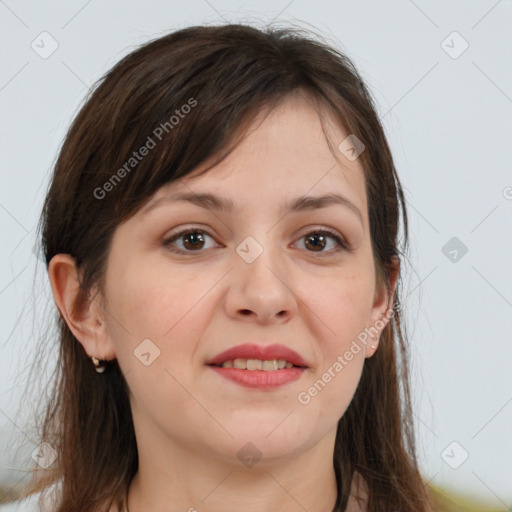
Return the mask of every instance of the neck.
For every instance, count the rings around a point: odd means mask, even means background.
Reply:
[[[301,509],[310,512],[329,512],[333,510],[337,495],[337,485],[332,461],[335,432],[330,432],[322,441],[307,451],[292,457],[269,460],[263,457],[250,467],[246,467],[238,461],[186,448],[177,443],[170,443],[166,437],[166,447],[152,439],[151,443],[138,442],[139,456],[139,467],[130,487],[128,495],[128,512],[141,512],[149,510],[178,510],[190,512],[213,512],[228,509],[232,512],[296,512]]]

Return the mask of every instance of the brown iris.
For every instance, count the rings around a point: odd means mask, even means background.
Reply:
[[[202,244],[201,246],[197,245],[198,242],[204,244],[204,237],[201,233],[197,232],[191,232],[183,236],[183,244],[185,248],[190,249],[202,249]],[[189,248],[186,243],[190,243],[191,245]]]
[[[321,251],[325,246],[325,236],[320,234],[313,234],[306,237],[305,245],[308,246],[309,242],[313,240],[314,241],[310,244],[314,251],[318,251],[317,250],[319,247]],[[317,239],[321,239],[321,242],[316,241],[314,240],[319,240]]]

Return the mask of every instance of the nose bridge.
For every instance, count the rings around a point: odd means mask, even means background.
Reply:
[[[251,311],[259,317],[269,319],[282,312],[293,310],[294,297],[287,281],[286,265],[284,261],[284,256],[271,233],[262,230],[261,233],[250,235],[243,239],[235,249],[237,254],[236,270],[233,276],[235,280],[232,284],[230,306],[237,311]]]
[[[270,269],[277,269],[281,266],[279,263],[279,248],[274,247],[274,242],[271,234],[263,232],[257,234],[248,236],[240,242],[236,248],[236,252],[241,261],[236,262],[241,269],[241,275],[252,277],[253,275],[258,281],[265,280],[269,273],[275,279],[276,277]]]

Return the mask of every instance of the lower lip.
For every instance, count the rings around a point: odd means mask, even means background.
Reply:
[[[271,371],[259,370],[249,370],[233,368],[226,368],[217,366],[209,365],[216,372],[223,377],[232,381],[238,384],[246,387],[264,390],[268,389],[271,390],[298,380],[305,373],[305,368],[300,368],[296,367]]]

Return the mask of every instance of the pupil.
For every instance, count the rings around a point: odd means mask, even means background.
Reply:
[[[185,236],[185,244],[189,243],[189,241],[192,245],[192,249],[193,248],[198,246],[194,244],[198,241],[203,242],[204,241],[202,236],[199,233],[195,232],[196,233],[191,233]]]
[[[312,240],[317,239],[315,238],[322,239],[322,243],[317,243],[313,242],[312,245],[313,247],[318,248],[323,248],[325,245],[325,240],[323,235],[313,235],[309,236],[306,243],[310,242]]]

